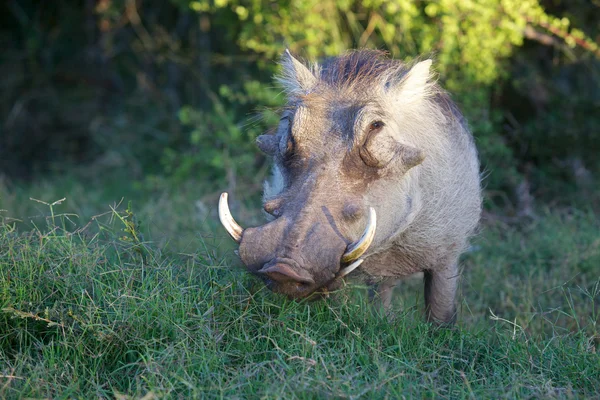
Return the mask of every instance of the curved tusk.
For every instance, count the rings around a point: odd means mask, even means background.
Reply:
[[[352,243],[348,246],[346,251],[342,257],[341,261],[344,263],[348,263],[356,260],[362,256],[367,250],[371,244],[373,240],[376,230],[376,213],[373,207],[370,207],[369,218],[364,232],[357,242]]]
[[[350,265],[339,272],[337,278],[341,278],[349,274],[359,266],[363,263],[364,259],[357,259],[359,260],[355,261]]]
[[[231,237],[238,243],[240,243],[242,237],[243,229],[240,225],[238,225],[231,215],[228,204],[228,192],[223,192],[220,197],[218,210],[219,216],[220,221]]]

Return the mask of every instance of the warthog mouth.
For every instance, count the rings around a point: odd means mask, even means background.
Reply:
[[[348,244],[339,262],[339,268],[329,281],[315,286],[315,281],[295,260],[285,257],[276,257],[267,263],[261,268],[253,272],[262,277],[268,287],[273,290],[275,286],[275,281],[293,284],[299,297],[304,297],[314,292],[327,292],[327,288],[331,285],[335,286],[335,282],[346,276],[360,266],[364,260],[362,257],[369,248],[374,238],[376,230],[377,217],[374,208],[370,207],[367,224],[360,238],[354,242]],[[233,218],[228,206],[228,195],[226,192],[221,194],[218,207],[220,221],[228,233],[239,245],[242,241],[244,230]],[[273,279],[274,276],[281,279]]]

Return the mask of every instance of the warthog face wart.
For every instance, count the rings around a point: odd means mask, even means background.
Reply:
[[[472,140],[457,109],[430,77],[430,59],[408,67],[403,63],[385,58],[382,53],[369,51],[353,52],[309,69],[286,52],[282,59],[282,74],[278,77],[288,96],[288,103],[280,115],[280,123],[275,133],[258,136],[257,146],[274,160],[273,179],[265,185],[264,209],[270,216],[270,221],[259,227],[243,229],[231,218],[227,204],[227,194],[222,195],[219,207],[221,221],[229,233],[239,244],[239,256],[249,271],[262,278],[270,289],[294,298],[303,298],[315,292],[336,287],[342,277],[358,267],[366,273],[375,276],[401,276],[422,270],[434,270],[436,266],[452,264],[464,246],[467,237],[477,222],[480,203],[477,159]],[[470,193],[468,200],[463,202],[471,216],[462,221],[449,215],[463,212],[460,206],[443,203],[459,200],[451,196],[464,189]],[[467,185],[460,183],[456,172],[462,168]],[[431,232],[427,224],[437,224],[438,229]]]

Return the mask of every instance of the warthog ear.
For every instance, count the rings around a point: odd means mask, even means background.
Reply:
[[[395,162],[401,168],[406,171],[422,162],[425,156],[421,150],[412,146],[398,142],[397,140],[388,134],[382,132],[377,134],[370,136],[365,143],[359,150],[360,156],[367,165],[378,168],[383,168]]]
[[[287,48],[281,58],[282,72],[276,79],[281,83],[288,93],[293,94],[303,94],[308,92],[316,84],[317,79],[313,73],[302,63],[293,57]]]
[[[256,139],[256,143],[259,149],[264,153],[271,156],[275,155],[278,149],[279,145],[279,138],[274,135],[265,134],[257,137]]]
[[[399,82],[391,84],[389,89],[393,94],[397,96],[402,103],[407,104],[417,102],[431,94],[431,90],[433,86],[434,80],[430,70],[432,60],[428,59],[420,62],[415,65],[403,76]]]

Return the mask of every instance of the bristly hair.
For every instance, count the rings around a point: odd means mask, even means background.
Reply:
[[[342,90],[365,89],[383,85],[388,86],[401,81],[411,67],[400,61],[389,58],[388,53],[384,51],[363,49],[364,50],[353,50],[339,56],[326,59],[321,63],[306,65],[297,61],[288,53],[284,54],[281,61],[282,71],[275,77],[288,95],[301,97],[310,93],[315,89],[314,85],[320,81],[328,86]]]
[[[430,116],[430,121],[436,121],[443,125],[448,120],[455,120],[466,129],[466,122],[448,95],[436,82],[435,74],[430,70],[431,60],[426,59],[420,62],[405,63],[389,57],[388,53],[384,51],[363,49],[350,51],[342,55],[326,59],[320,64],[313,64],[307,67],[290,57],[282,61],[283,71],[277,78],[292,101],[309,99],[313,102],[328,102],[330,93],[360,95],[377,93],[383,95],[374,99],[385,102],[392,102],[383,107],[389,110],[402,110],[404,120],[412,115],[416,121],[426,114]],[[331,93],[328,89],[335,89]]]
[[[353,50],[341,56],[325,60],[321,67],[320,80],[325,82],[334,87],[347,88],[354,88],[362,86],[370,86],[383,83],[390,79],[399,80],[408,71],[408,67],[400,61],[388,58],[388,53],[383,51],[375,50]]]

